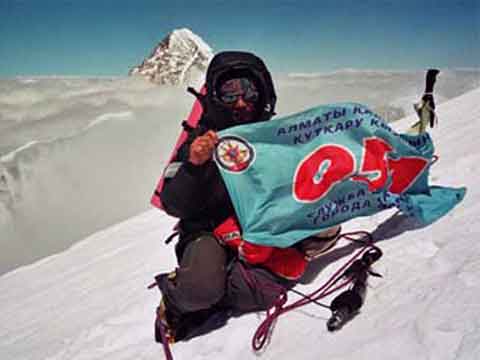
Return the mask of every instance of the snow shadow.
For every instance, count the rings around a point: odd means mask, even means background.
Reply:
[[[405,232],[419,229],[426,226],[417,221],[415,218],[402,214],[399,210],[397,212],[380,224],[377,227],[371,234],[375,243],[391,239]],[[351,242],[344,246],[335,249],[315,260],[310,262],[304,274],[300,280],[300,284],[308,284],[314,281],[316,278],[327,266],[352,254],[362,246],[357,243]]]

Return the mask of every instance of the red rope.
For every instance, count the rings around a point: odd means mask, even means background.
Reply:
[[[341,280],[346,269],[365,252],[372,247],[373,241],[371,234],[365,231],[359,231],[342,234],[340,237],[355,242],[364,244],[360,249],[340,268],[318,289],[312,293],[289,305],[285,306],[288,300],[287,293],[287,289],[280,295],[272,308],[267,313],[266,317],[257,329],[252,339],[252,348],[257,352],[261,350],[269,339],[272,333],[274,324],[279,316],[300,307],[319,300],[349,285],[353,280],[353,278],[348,278],[336,285]],[[366,237],[366,240],[361,240],[357,238],[359,235],[362,239]]]

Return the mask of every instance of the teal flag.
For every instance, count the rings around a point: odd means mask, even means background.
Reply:
[[[428,133],[417,135],[398,134],[379,116],[363,105],[352,103],[343,103],[316,107],[301,113],[270,121],[234,127],[219,132],[220,139],[214,157],[234,205],[245,239],[254,243],[282,247],[287,247],[306,237],[356,217],[370,215],[394,206],[425,224],[430,224],[445,214],[464,198],[466,188],[431,187],[428,183],[428,175],[434,152],[433,143]]]

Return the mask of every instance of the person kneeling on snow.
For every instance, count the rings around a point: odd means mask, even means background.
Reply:
[[[283,292],[295,285],[304,272],[308,261],[325,252],[335,243],[340,231],[339,226],[300,242],[293,247],[284,249],[251,244],[241,238],[241,231],[235,218],[235,211],[220,174],[211,157],[218,139],[216,132],[232,126],[270,120],[274,113],[276,96],[271,76],[262,60],[253,54],[245,52],[221,52],[214,57],[207,70],[205,95],[196,94],[202,104],[203,112],[198,127],[190,128],[188,138],[178,150],[176,158],[165,169],[165,184],[159,196],[167,213],[180,219],[178,224],[179,240],[175,247],[178,266],[173,272],[156,276],[156,282],[162,293],[162,301],[157,309],[156,330],[156,340],[160,342],[159,327],[165,328],[170,341],[186,340],[223,325],[229,317],[248,312],[269,309]]]

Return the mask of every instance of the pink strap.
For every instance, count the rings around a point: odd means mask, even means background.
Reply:
[[[198,98],[194,103],[191,111],[188,117],[187,122],[188,125],[193,128],[197,127],[197,126],[202,115],[203,109],[201,104]],[[160,199],[159,195],[163,189],[164,181],[164,177],[162,173],[151,199],[151,204],[159,209],[163,210],[163,206]],[[177,152],[180,147],[186,140],[188,136],[188,132],[183,129],[180,135],[169,159],[168,164],[170,164],[177,154]],[[205,95],[207,91],[205,85],[201,88],[200,93],[201,95]]]

